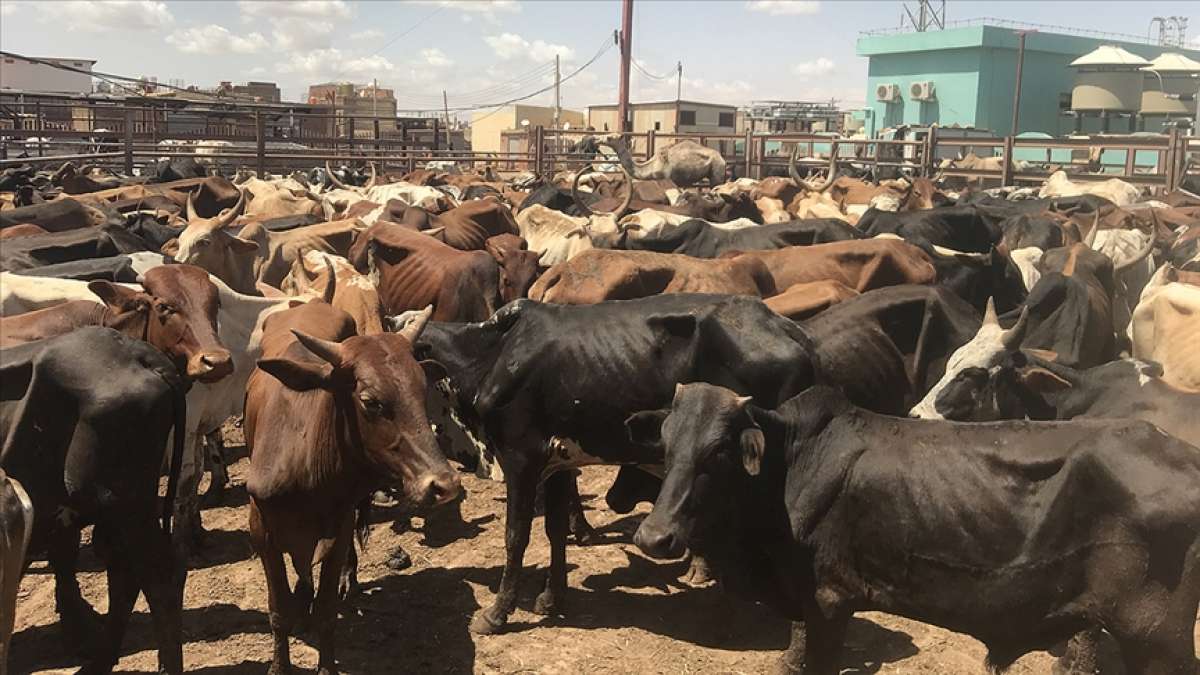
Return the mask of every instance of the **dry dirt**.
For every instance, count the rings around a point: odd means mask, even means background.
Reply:
[[[772,671],[788,641],[788,624],[764,608],[727,597],[713,588],[689,589],[677,580],[686,571],[682,563],[662,563],[644,558],[630,540],[647,506],[626,517],[605,510],[602,496],[615,474],[611,467],[587,469],[579,481],[592,524],[606,537],[602,545],[568,548],[569,572],[568,619],[551,619],[530,613],[549,556],[540,517],[534,524],[518,610],[504,634],[483,637],[470,635],[467,624],[480,606],[491,602],[503,559],[503,485],[463,476],[468,495],[462,507],[465,523],[449,542],[442,527],[433,528],[427,541],[420,518],[412,518],[412,529],[392,528],[397,513],[380,512],[359,570],[365,593],[352,599],[339,620],[339,663],[343,673],[756,673]],[[210,533],[204,561],[190,571],[185,589],[184,658],[189,673],[265,673],[271,647],[263,572],[248,543],[246,494],[242,488],[248,460],[242,458],[230,468],[233,485],[224,506],[205,509],[202,520]],[[843,672],[983,674],[984,648],[971,638],[889,615],[861,613],[850,626]],[[62,642],[54,610],[53,579],[43,562],[36,562],[22,581],[10,665],[14,673],[70,673],[78,662]],[[139,599],[117,672],[155,672],[156,663],[146,602]],[[96,557],[85,547],[79,576],[86,598],[102,612],[106,606],[104,577]],[[300,672],[311,672],[317,661],[311,635],[292,638],[293,659]],[[1008,671],[1014,675],[1051,672],[1052,656],[1041,652],[1028,655]],[[413,567],[395,573],[383,564],[396,543],[402,543],[413,557]]]

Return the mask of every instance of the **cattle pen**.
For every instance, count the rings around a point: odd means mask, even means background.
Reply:
[[[555,130],[538,126],[504,135],[508,146],[525,150],[481,152],[446,147],[439,119],[417,128],[401,121],[388,130],[379,117],[299,112],[278,105],[218,104],[187,110],[186,124],[177,119],[182,113],[160,103],[125,104],[85,98],[64,102],[62,96],[4,95],[5,113],[0,119],[0,167],[75,161],[121,169],[129,176],[149,161],[189,157],[229,170],[250,169],[261,175],[305,170],[328,161],[341,164],[375,163],[383,170],[412,171],[434,161],[545,175],[606,161],[594,155],[571,151],[578,140],[603,133],[589,130]],[[623,133],[635,159],[645,159],[672,143],[689,139],[718,150],[726,160],[730,179],[785,175],[791,151],[808,164],[823,166],[836,142],[838,166],[879,173],[881,168],[899,174],[977,179],[998,187],[1039,183],[1059,169],[1069,169],[1073,181],[1102,181],[1116,178],[1141,187],[1168,192],[1178,188],[1188,176],[1200,174],[1200,139],[1173,128],[1166,134],[1102,135],[1083,138],[942,137],[935,126],[918,139],[874,139],[815,133]],[[996,159],[997,169],[947,165],[938,158],[971,156]]]

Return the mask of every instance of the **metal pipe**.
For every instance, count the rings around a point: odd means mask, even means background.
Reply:
[[[1011,129],[1011,135],[1016,136],[1019,132],[1019,112],[1022,87],[1023,64],[1027,31],[1018,31],[1018,46],[1015,87]]]
[[[621,56],[620,62],[618,102],[618,133],[632,131],[631,126],[627,129],[627,118],[629,111],[629,84],[631,61],[633,10],[633,0],[623,0],[622,19],[622,28],[619,36]]]

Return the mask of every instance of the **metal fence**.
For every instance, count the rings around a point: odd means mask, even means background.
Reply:
[[[115,167],[130,175],[138,167],[162,158],[193,157],[226,170],[249,168],[261,174],[309,169],[327,162],[361,164],[374,161],[384,171],[410,171],[435,161],[546,174],[606,161],[571,151],[577,141],[595,131],[536,128],[505,134],[504,153],[448,149],[439,127],[413,129],[384,118],[258,109],[170,110],[158,107],[39,102],[21,106],[23,113],[14,113],[11,102],[3,107],[8,116],[0,115],[0,168],[27,163],[74,161]],[[1200,141],[1175,131],[1159,136],[1106,136],[1083,139],[983,138],[939,137],[935,128],[918,140],[888,140],[836,137],[811,133],[673,134],[653,131],[623,134],[636,160],[649,157],[666,144],[687,138],[718,150],[726,160],[730,178],[784,175],[792,149],[810,163],[827,159],[836,142],[839,165],[874,170],[893,168],[915,175],[964,177],[1001,185],[1040,182],[1060,168],[1072,168],[1071,180],[1095,181],[1116,178],[1141,186],[1169,190],[1177,188],[1189,171],[1200,172],[1200,153]],[[998,169],[943,167],[937,157],[969,155],[1000,158]],[[1032,163],[1015,161],[1018,155],[1046,158]]]

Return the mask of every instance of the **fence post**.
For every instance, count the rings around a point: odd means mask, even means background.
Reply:
[[[656,131],[652,129],[647,130],[646,151],[647,157],[653,156],[656,146]]]
[[[751,129],[745,130],[744,147],[744,177],[750,177],[753,165],[753,135]]]
[[[1004,141],[1002,159],[1002,173],[1001,177],[1002,187],[1006,187],[1012,185],[1013,181],[1013,160],[1014,140],[1014,136],[1005,136]]]
[[[125,111],[125,117],[124,122],[125,126],[124,133],[124,171],[125,175],[129,176],[133,174],[133,138],[134,116],[132,109],[127,108]]]
[[[431,154],[437,153],[440,148],[439,137],[439,121],[437,118],[433,118],[433,131],[431,147]]]
[[[385,164],[380,157],[380,152],[381,148],[379,143],[380,137],[380,120],[376,117],[373,121],[373,137],[375,141],[374,148],[375,160],[380,161],[380,167],[381,171],[385,169]]]
[[[35,106],[35,114],[36,118],[35,122],[35,126],[38,132],[38,141],[37,145],[38,149],[38,157],[44,157],[43,133],[45,126],[44,120],[42,112],[41,102],[39,100]]]
[[[1177,169],[1178,159],[1181,153],[1186,158],[1186,149],[1187,139],[1183,137],[1183,153],[1179,152],[1180,144],[1179,142],[1181,137],[1178,132],[1178,128],[1172,127],[1168,133],[1168,146],[1165,155],[1165,178],[1164,188],[1167,193],[1173,191],[1178,188],[1179,178]]]
[[[926,178],[934,176],[938,165],[937,158],[937,135],[938,127],[930,127],[926,139],[926,143],[923,152],[922,162]]]
[[[538,176],[542,175],[544,155],[544,127],[539,125],[534,128],[533,139],[534,148],[533,169],[533,173]]]
[[[261,111],[256,110],[254,114],[256,145],[256,170],[257,174],[260,179],[265,179],[266,175],[265,148],[265,135],[264,120]]]

